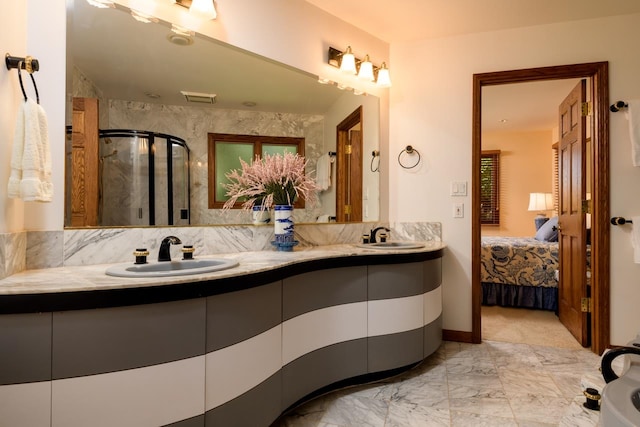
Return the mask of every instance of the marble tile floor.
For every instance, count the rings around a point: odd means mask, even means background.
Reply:
[[[457,426],[584,427],[597,425],[599,413],[584,408],[581,381],[583,375],[598,375],[600,357],[586,349],[569,349],[491,341],[485,341],[479,345],[449,342],[444,342],[438,350],[417,367],[396,377],[376,383],[339,390],[317,398],[295,409],[275,422],[272,427],[406,427]]]

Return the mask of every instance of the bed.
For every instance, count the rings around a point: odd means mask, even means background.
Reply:
[[[513,307],[521,307],[557,311],[558,291],[558,282],[556,272],[558,268],[558,242],[541,240],[535,238],[507,237],[482,237],[481,264],[482,304],[487,305],[495,305]]]

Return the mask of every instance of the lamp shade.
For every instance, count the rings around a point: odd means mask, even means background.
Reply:
[[[530,193],[530,197],[529,202],[528,211],[540,211],[538,212],[553,210],[553,197],[552,193]]]

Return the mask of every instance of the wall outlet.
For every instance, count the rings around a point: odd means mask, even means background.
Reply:
[[[456,218],[463,218],[464,216],[464,204],[462,203],[457,203],[453,205],[453,217]]]

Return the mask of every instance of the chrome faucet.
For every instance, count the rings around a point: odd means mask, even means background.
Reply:
[[[377,243],[376,236],[378,231],[383,230],[390,232],[391,230],[385,227],[378,227],[376,228],[371,230],[370,233],[370,238],[369,243]]]
[[[183,243],[178,237],[172,236],[167,236],[162,240],[159,251],[158,258],[158,262],[167,261],[171,261],[170,249],[170,245],[174,245]]]

